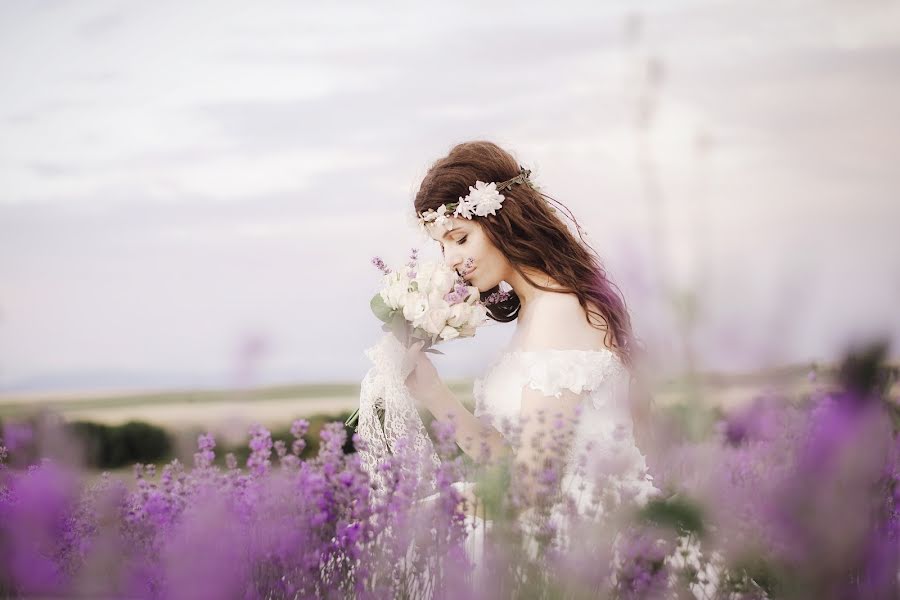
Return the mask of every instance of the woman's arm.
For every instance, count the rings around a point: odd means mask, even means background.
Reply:
[[[548,396],[525,385],[521,393],[521,434],[517,451],[513,450],[498,430],[483,423],[465,407],[442,380],[426,354],[419,351],[420,343],[411,349],[415,366],[407,380],[407,385],[413,397],[424,406],[440,421],[453,421],[456,442],[463,451],[477,462],[497,463],[512,457],[510,468],[525,475],[521,489],[527,503],[535,501],[545,477],[554,473],[558,474],[573,441],[577,407],[584,396],[563,389],[558,397]],[[546,303],[544,310],[536,314],[531,333],[526,342],[536,348],[576,347],[582,341],[559,324],[573,321],[575,313],[566,304]],[[482,442],[486,446],[487,458],[482,449]]]
[[[546,475],[545,469],[551,469],[559,476],[574,435],[574,425],[577,419],[577,408],[582,396],[567,390],[562,392],[559,398],[545,395],[526,386],[522,393],[521,445],[515,453],[511,466],[524,478],[519,489],[527,506],[537,502],[539,490],[543,487],[541,482]],[[443,382],[439,382],[432,393],[423,403],[438,421],[452,421],[455,425],[456,442],[465,453],[475,460],[496,464],[511,456],[514,452],[506,439],[497,429],[484,424],[469,411]],[[482,449],[482,439],[487,448]],[[485,449],[489,455],[484,456]]]
[[[422,394],[418,398],[439,422],[452,422],[457,443],[464,453],[477,462],[485,461],[495,463],[506,458],[511,450],[503,435],[497,429],[483,423],[468,410],[444,382],[439,379],[434,382],[430,392]]]
[[[405,361],[413,367],[406,379],[407,388],[414,399],[423,406],[440,422],[453,421],[455,440],[464,453],[478,463],[483,461],[494,463],[508,456],[510,449],[503,436],[499,431],[489,425],[483,423],[470,412],[455,395],[441,378],[427,354],[421,351],[423,343],[419,342],[409,348]]]

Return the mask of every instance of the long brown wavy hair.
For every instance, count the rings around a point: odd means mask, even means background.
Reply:
[[[478,219],[491,242],[504,254],[518,273],[538,289],[560,293],[574,293],[578,298],[589,324],[606,332],[605,342],[619,357],[631,375],[629,402],[636,442],[648,452],[648,461],[653,461],[657,443],[653,426],[654,401],[646,382],[644,346],[633,335],[630,316],[619,288],[610,280],[598,254],[582,237],[580,226],[568,208],[548,195],[525,184],[515,184],[503,190],[505,199],[501,210]],[[454,202],[467,194],[476,181],[499,182],[508,180],[519,174],[521,167],[511,154],[490,141],[476,140],[455,145],[446,156],[435,161],[424,177],[414,201],[416,214]],[[521,304],[514,290],[509,290],[509,299],[488,306],[488,316],[496,321],[507,322],[517,319]],[[524,271],[525,266],[550,275],[564,287],[560,290],[545,287],[532,280]],[[575,238],[557,210],[551,208],[550,201],[562,208],[575,225],[579,239]],[[594,325],[589,316],[599,314],[588,306],[591,301],[599,310],[601,325]],[[480,292],[483,301],[499,290],[499,285]]]
[[[606,343],[630,369],[633,363],[635,347],[629,313],[619,288],[611,281],[597,253],[581,236],[581,227],[566,207],[551,197],[527,185],[516,184],[504,189],[504,206],[493,215],[479,217],[479,223],[492,243],[506,256],[515,270],[528,282],[540,290],[576,294],[589,324],[606,332]],[[414,202],[416,214],[454,202],[466,195],[477,180],[498,183],[519,175],[520,165],[511,154],[492,142],[477,140],[458,144],[432,165],[423,179]],[[488,306],[488,316],[496,321],[507,322],[517,319],[521,304],[515,291],[510,290],[508,300]],[[524,266],[547,274],[562,285],[563,289],[545,287],[535,282],[523,271]],[[564,209],[575,224],[578,234],[578,240],[548,202],[554,203]],[[481,292],[482,301],[499,290],[499,285]],[[599,325],[592,322],[590,315],[601,316]],[[593,303],[600,311],[593,310],[588,303]]]

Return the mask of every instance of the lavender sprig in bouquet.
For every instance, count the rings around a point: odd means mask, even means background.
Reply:
[[[474,336],[476,328],[484,321],[487,313],[486,305],[481,302],[478,288],[467,284],[463,276],[441,262],[433,261],[418,262],[418,250],[413,248],[409,261],[401,271],[392,270],[378,257],[373,258],[372,263],[384,273],[380,290],[371,298],[370,305],[376,317],[383,322],[382,331],[392,332],[407,349],[419,340],[423,341],[422,351],[438,354],[444,354],[432,347],[442,341]],[[355,426],[359,412],[358,408],[345,423],[349,426]],[[474,261],[470,258],[464,263],[463,272],[468,273]]]

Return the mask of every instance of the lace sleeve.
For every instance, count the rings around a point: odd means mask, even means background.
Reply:
[[[627,389],[628,373],[616,355],[610,351],[578,350],[549,350],[543,350],[514,352],[525,385],[547,396],[558,398],[567,390],[575,394],[590,396],[593,407],[598,409],[612,402],[617,402],[621,394]]]
[[[411,456],[421,457],[429,465],[435,468],[440,465],[440,461],[406,386],[405,381],[411,367],[402,367],[402,359],[407,349],[391,334],[385,334],[376,345],[364,351],[373,364],[362,381],[360,392],[360,405],[358,423],[356,431],[363,443],[358,450],[363,468],[368,472],[378,490],[388,490],[388,479],[380,467],[388,458],[404,449],[412,452]],[[397,467],[414,477],[418,477],[417,464],[408,464],[401,460]],[[425,480],[426,488],[434,488],[434,479]]]

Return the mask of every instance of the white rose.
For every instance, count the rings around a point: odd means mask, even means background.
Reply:
[[[396,294],[392,295],[391,288],[395,286],[399,279],[399,274],[395,272],[387,273],[382,277],[381,286],[379,293],[386,304],[392,308],[398,308],[398,304],[396,302]]]
[[[432,262],[425,262],[417,265],[416,271],[416,275],[414,279],[418,284],[418,289],[421,291],[425,291],[431,284],[431,280],[436,268],[436,264]]]
[[[459,304],[452,305],[450,309],[450,315],[447,321],[449,326],[459,327],[468,322],[471,310],[468,304],[462,303],[457,303]]]
[[[397,307],[401,312],[405,309],[406,305],[412,301],[410,297],[415,292],[410,292],[407,290],[399,290],[396,295],[397,301]]]
[[[469,305],[473,305],[480,300],[480,293],[479,289],[475,286],[467,286],[467,294],[466,301]]]
[[[476,327],[480,325],[484,320],[486,316],[486,308],[482,305],[474,305],[467,324],[472,327]]]
[[[440,294],[435,294],[436,297],[428,302],[428,310],[441,310],[446,311],[446,314],[450,314],[450,303],[445,300]]]
[[[453,339],[459,336],[459,331],[453,327],[448,325],[440,332],[440,336],[442,340],[448,340]]]
[[[432,287],[427,293],[427,297],[430,308],[449,308],[449,303],[444,298],[445,293],[438,289]]]
[[[440,292],[442,296],[451,290],[456,279],[456,275],[454,271],[448,267],[443,266],[436,269],[432,274],[430,284],[432,288]]]
[[[422,327],[430,334],[435,335],[440,333],[446,325],[447,319],[450,312],[449,308],[441,307],[433,308],[432,306],[423,317],[422,322]]]
[[[470,337],[475,335],[476,328],[471,326],[466,325],[459,329],[460,337]]]
[[[382,296],[390,307],[394,309],[401,308],[404,306],[406,298],[405,298],[408,293],[408,283],[404,281],[395,283],[390,286],[383,292]]]
[[[424,315],[429,307],[425,295],[418,292],[408,292],[403,305],[403,314],[405,319],[409,321],[415,321]]]
[[[387,288],[400,280],[400,273],[396,271],[391,272],[386,274],[382,277],[381,285],[383,288]]]

